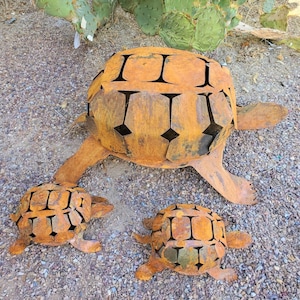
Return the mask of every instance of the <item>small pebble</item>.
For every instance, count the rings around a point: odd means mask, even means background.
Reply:
[[[278,60],[283,61],[284,59],[284,55],[283,57],[282,53],[279,53],[279,55],[277,57]]]
[[[68,103],[69,102],[66,101],[62,102],[61,107],[63,109],[65,109],[67,107]]]
[[[228,64],[232,63],[232,59],[231,56],[226,56],[226,63]]]

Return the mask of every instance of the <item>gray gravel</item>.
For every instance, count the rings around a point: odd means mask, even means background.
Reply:
[[[207,55],[223,63],[227,62],[234,78],[239,105],[259,101],[274,101],[289,107],[289,117],[273,129],[234,132],[229,138],[223,163],[230,172],[253,181],[260,203],[251,207],[231,204],[222,197],[191,168],[167,170],[145,168],[112,157],[88,170],[80,182],[91,194],[106,196],[116,209],[105,218],[92,221],[85,234],[87,238],[100,239],[103,244],[103,250],[96,254],[83,254],[70,245],[55,247],[32,245],[21,256],[11,256],[7,249],[17,236],[17,228],[9,218],[9,214],[15,211],[22,194],[33,185],[48,181],[65,159],[75,152],[88,133],[82,127],[70,128],[73,120],[84,111],[87,88],[93,78],[112,54],[124,48],[152,45],[163,45],[159,37],[143,36],[129,15],[119,10],[113,23],[102,29],[93,44],[84,44],[77,50],[73,50],[73,31],[69,23],[45,15],[28,6],[19,7],[14,16],[17,20],[11,24],[3,22],[9,18],[11,12],[9,8],[0,18],[0,93],[1,99],[0,114],[0,189],[1,209],[0,230],[1,234],[0,287],[0,299],[225,299],[284,299],[293,300],[300,299],[299,238],[299,131],[300,65],[299,53],[284,47],[278,47],[247,36],[230,36],[222,46]],[[148,233],[141,225],[142,218],[153,216],[160,208],[175,203],[194,203],[211,208],[228,222],[228,230],[242,230],[252,234],[254,242],[247,250],[228,250],[222,266],[236,268],[239,277],[237,281],[229,284],[215,280],[207,275],[194,277],[184,276],[168,270],[156,275],[148,282],[140,282],[133,277],[138,266],[146,261],[150,253],[150,247],[134,242],[131,232]]]

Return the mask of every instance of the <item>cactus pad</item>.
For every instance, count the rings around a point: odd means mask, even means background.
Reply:
[[[92,41],[93,39],[94,34],[97,29],[98,25],[98,20],[94,14],[92,12],[90,7],[85,0],[79,0],[77,1],[73,1],[73,4],[77,14],[78,20],[74,25],[76,30],[77,31],[82,34],[83,34],[83,36]]]
[[[198,50],[203,51],[207,51],[214,50],[220,43],[225,37],[226,30],[225,29],[225,20],[223,15],[215,6],[211,6],[206,8],[201,8],[197,14],[197,22],[195,34],[195,39],[193,43],[193,47]]]
[[[92,0],[92,8],[90,5],[90,1],[86,0],[51,0],[53,1],[45,0],[35,0],[34,2],[38,8],[42,9],[48,14],[53,16],[60,17],[72,22],[73,25],[76,31],[81,34],[84,38],[88,38],[89,40],[93,40],[94,34],[99,26],[101,26],[105,24],[112,14],[115,4],[117,0]]]
[[[149,0],[140,0],[138,5],[134,10],[134,14],[136,18],[138,24],[141,28],[144,33],[152,35],[156,34],[158,30],[164,10],[163,4],[163,0],[155,0],[157,1]]]
[[[179,0],[165,0],[164,2],[165,4],[166,12],[177,11],[185,13],[191,16],[193,16],[197,10],[200,5],[200,1],[186,0],[185,1]]]
[[[65,0],[63,4],[62,4],[60,0],[51,0],[53,1],[45,0],[35,0],[35,4],[38,8],[43,9],[48,14],[52,16],[55,16],[67,19],[67,20],[72,21],[72,20],[76,15],[74,8],[72,4],[72,0]]]
[[[194,37],[195,27],[192,23],[190,19],[184,14],[180,12],[168,12],[164,17],[161,24],[161,28],[159,34],[163,39],[166,44],[171,47],[181,49],[192,49],[192,44]]]
[[[126,11],[133,13],[134,10],[138,4],[138,0],[120,0],[118,1],[122,8]]]
[[[104,23],[108,22],[114,10],[117,0],[93,0],[92,4],[92,8],[94,13],[98,20],[98,23],[100,23],[100,26],[106,24]]]

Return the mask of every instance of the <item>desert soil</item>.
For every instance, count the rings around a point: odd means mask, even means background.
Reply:
[[[92,194],[106,197],[115,207],[114,211],[104,218],[93,220],[84,234],[86,238],[101,240],[104,250],[94,254],[84,254],[69,245],[54,247],[32,245],[20,256],[9,255],[8,248],[18,235],[17,227],[9,218],[10,213],[15,212],[20,198],[29,187],[51,180],[54,173],[67,157],[73,154],[88,134],[83,126],[71,127],[73,120],[85,110],[87,89],[93,78],[112,54],[126,48],[145,46],[165,46],[159,37],[150,37],[142,34],[131,16],[118,9],[114,20],[100,30],[93,43],[83,43],[76,51],[73,47],[74,31],[69,23],[46,15],[36,10],[26,1],[0,1],[0,92],[1,98],[0,115],[0,197],[1,201],[0,238],[0,299],[223,299],[282,299],[293,300],[300,299],[299,238],[299,151],[300,54],[284,46],[279,46],[248,36],[232,33],[217,50],[205,54],[230,68],[235,83],[238,105],[244,105],[257,101],[273,101],[288,107],[289,116],[275,128],[253,131],[235,131],[229,138],[224,156],[224,165],[231,172],[252,181],[257,193],[258,204],[251,206],[236,205],[227,201],[220,195],[191,168],[168,170],[146,168],[111,157],[89,169],[80,180],[80,185]],[[207,275],[189,277],[167,270],[157,274],[149,282],[142,282],[134,278],[134,273],[138,266],[147,261],[151,247],[134,242],[131,232],[149,233],[142,225],[142,218],[153,216],[158,210],[174,203],[193,203],[211,208],[227,221],[227,230],[241,230],[252,234],[253,243],[249,248],[242,250],[229,249],[222,266],[235,268],[238,274],[238,280],[231,283],[217,281]]]

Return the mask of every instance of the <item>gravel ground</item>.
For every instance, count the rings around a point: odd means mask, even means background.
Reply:
[[[31,245],[21,256],[11,256],[7,249],[17,236],[17,229],[8,215],[16,210],[20,197],[30,186],[49,181],[56,170],[79,146],[87,135],[86,129],[79,127],[71,128],[72,121],[85,110],[86,91],[91,81],[112,54],[124,48],[152,45],[163,46],[159,37],[149,37],[142,34],[130,17],[119,9],[113,23],[101,30],[93,44],[83,44],[77,51],[72,48],[74,33],[69,23],[45,15],[28,6],[10,7],[5,0],[7,7],[0,20],[0,78],[1,112],[0,121],[0,195],[2,200],[0,226],[1,238],[0,299],[236,299],[300,299],[299,236],[299,132],[300,68],[299,53],[284,47],[278,47],[250,37],[231,35],[221,47],[207,55],[223,63],[227,62],[235,81],[238,103],[242,105],[257,101],[273,101],[285,105],[289,110],[289,117],[273,129],[234,132],[228,140],[223,163],[230,172],[253,181],[260,203],[251,207],[231,204],[222,197],[191,168],[167,170],[145,168],[112,157],[88,170],[79,183],[91,193],[107,197],[115,206],[115,210],[103,219],[92,220],[85,234],[86,238],[100,239],[104,250],[95,254],[83,254],[69,245],[57,247]],[[228,283],[217,281],[207,275],[193,277],[185,276],[166,270],[156,275],[148,283],[135,280],[134,271],[149,258],[150,247],[134,242],[132,232],[147,233],[141,222],[143,218],[152,216],[160,209],[174,203],[194,203],[211,208],[227,221],[229,230],[242,230],[251,234],[255,242],[246,250],[228,250],[222,266],[236,268],[239,278],[236,282]],[[11,17],[11,10],[15,9],[15,22],[11,24],[3,22]]]

